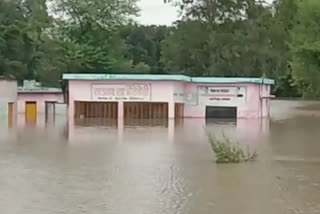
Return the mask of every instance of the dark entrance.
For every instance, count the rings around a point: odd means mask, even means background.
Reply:
[[[184,118],[184,104],[179,103],[175,103],[175,119],[180,119]]]
[[[127,119],[167,119],[168,117],[168,103],[161,103],[141,102],[125,102],[124,105],[124,118]]]
[[[118,115],[118,106],[116,102],[89,102],[75,101],[75,112],[74,117],[77,119],[98,118],[109,119],[117,119]]]
[[[47,123],[53,123],[55,120],[55,106],[56,102],[50,102],[46,101],[45,104],[45,119]]]
[[[236,119],[237,117],[237,107],[222,107],[210,106],[206,106],[206,118],[217,118],[221,119],[225,118]]]

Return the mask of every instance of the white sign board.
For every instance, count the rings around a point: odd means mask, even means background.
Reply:
[[[151,97],[151,85],[149,84],[98,84],[94,84],[91,89],[92,99],[94,101],[150,101]]]
[[[246,87],[199,87],[199,103],[203,105],[220,106],[237,106],[245,103],[246,99]]]

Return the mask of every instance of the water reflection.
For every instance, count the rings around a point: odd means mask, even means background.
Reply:
[[[270,125],[270,121],[266,119],[255,120],[251,119],[226,120],[186,119],[169,120],[165,119],[147,120],[126,120],[122,119],[116,120],[94,119],[82,119],[66,121],[65,116],[61,115],[52,120],[43,123],[40,114],[39,119],[36,124],[31,124],[25,123],[24,115],[18,115],[17,119],[18,123],[9,131],[2,127],[1,139],[15,139],[15,135],[19,134],[20,136],[24,133],[34,136],[45,136],[49,135],[53,138],[57,139],[64,137],[66,141],[72,144],[108,142],[116,142],[120,143],[127,142],[143,142],[146,140],[152,142],[163,142],[174,143],[194,141],[196,139],[200,141],[207,142],[206,131],[218,136],[225,135],[232,139],[250,145],[259,144],[262,136],[268,136]]]
[[[85,141],[93,135],[95,136],[95,140],[99,139],[99,141],[106,141],[111,140],[119,142],[123,142],[124,134],[127,132],[138,132],[144,129],[145,134],[152,133],[151,129],[152,130],[168,130],[167,132],[172,131],[173,120],[163,119],[153,119],[155,120],[145,119],[141,120],[135,119],[130,120],[126,119],[110,120],[106,119],[82,119],[78,120],[70,120],[68,123],[68,138],[69,142],[80,142]]]
[[[162,119],[146,119],[142,120],[134,119],[121,119],[117,120],[99,119],[79,119],[66,121],[65,116],[61,115],[52,120],[45,122],[45,118],[40,115],[38,116],[39,120],[34,124],[26,123],[24,115],[18,115],[17,124],[13,126],[13,130],[23,130],[30,133],[35,131],[43,135],[46,133],[55,133],[59,136],[66,136],[66,140],[70,142],[82,142],[86,141],[91,142],[90,139],[94,137],[96,142],[99,138],[101,141],[111,139],[118,142],[123,142],[124,138],[130,139],[130,136],[123,136],[132,134],[139,136],[140,134],[151,135],[161,133],[162,137],[166,134],[165,140],[172,143],[179,140],[179,138],[190,139],[200,138],[199,140],[206,138],[205,132],[207,131],[216,135],[227,135],[227,136],[248,144],[257,142],[261,136],[268,135],[270,126],[270,119],[241,119],[235,120],[225,119],[178,119],[174,120]],[[10,133],[6,134],[7,130],[2,127],[2,138]],[[11,135],[14,135],[15,131],[11,131]]]
[[[196,119],[180,119],[176,120],[160,119],[141,119],[143,120],[133,119],[106,120],[104,119],[82,119],[73,121],[71,119],[68,123],[68,138],[69,142],[75,142],[88,141],[91,137],[95,136],[95,140],[100,139],[100,141],[110,139],[119,142],[123,142],[124,138],[130,139],[134,136],[144,135],[147,136],[156,134],[155,135],[163,141],[164,133],[166,134],[165,140],[172,143],[179,140],[179,138],[190,139],[199,138],[199,140],[206,137],[206,132],[209,132],[219,136],[225,135],[248,144],[257,142],[262,135],[268,134],[270,121],[267,119],[249,119],[227,120],[220,119],[216,120]],[[158,137],[160,132],[162,137]]]

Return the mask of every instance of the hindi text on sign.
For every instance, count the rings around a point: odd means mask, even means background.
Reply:
[[[105,85],[101,84],[95,84],[93,85],[92,86],[92,99],[96,101],[150,101],[151,89],[151,88],[150,84],[122,84],[124,85],[116,84]]]

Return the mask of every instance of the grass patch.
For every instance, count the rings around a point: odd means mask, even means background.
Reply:
[[[250,151],[248,145],[246,150],[241,147],[239,143],[234,143],[228,138],[227,138],[224,134],[222,139],[218,139],[213,135],[207,133],[208,138],[212,149],[216,157],[216,163],[237,163],[251,161],[256,160],[257,156],[258,156],[256,152],[257,151],[251,152]]]

